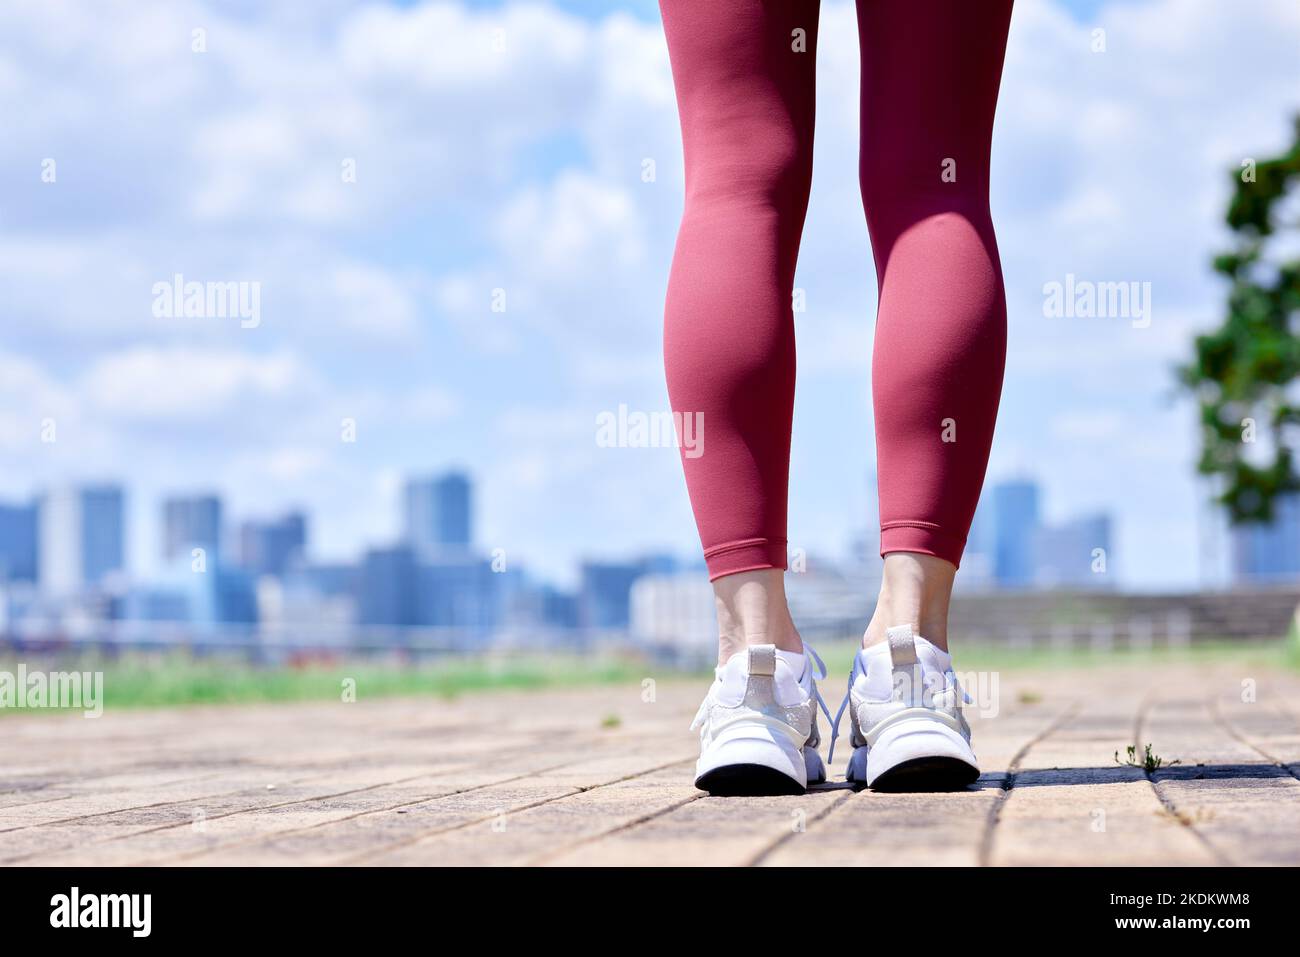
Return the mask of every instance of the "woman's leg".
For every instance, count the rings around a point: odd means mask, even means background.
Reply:
[[[674,412],[702,416],[704,454],[682,457],[689,493],[718,602],[723,660],[748,644],[772,643],[791,652],[801,648],[786,606],[781,574],[786,565],[786,510],[795,359],[791,296],[796,260],[811,181],[817,3],[778,0],[660,0],[684,138],[686,200],[667,293],[664,348],[669,394]]]
[[[982,485],[993,435],[1005,361],[1006,309],[999,259],[988,203],[990,142],[1012,0],[909,0],[905,3],[857,0],[862,57],[860,178],[880,287],[873,374],[884,579],[880,599],[863,643],[883,642],[887,627],[908,625],[946,650],[948,600]]]

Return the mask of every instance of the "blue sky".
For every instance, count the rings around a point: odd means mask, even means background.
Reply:
[[[552,6],[569,13],[594,19],[606,16],[612,8],[625,11],[649,21],[656,21],[660,12],[657,0],[630,0],[620,3],[609,2],[605,0],[560,0]],[[1081,20],[1094,16],[1105,5],[1102,0],[1063,0],[1059,6]],[[500,9],[508,4],[502,0],[473,0],[472,7],[485,10]],[[398,5],[406,7],[417,5],[413,0],[402,0]],[[1140,0],[1126,0],[1134,4]]]
[[[0,41],[0,104],[8,123],[0,160],[0,287],[7,319],[0,341],[0,496],[19,497],[61,480],[117,478],[131,488],[131,564],[146,572],[157,551],[160,495],[218,488],[236,517],[308,507],[319,556],[339,559],[396,535],[397,489],[402,475],[463,465],[478,478],[480,542],[561,579],[576,559],[662,548],[693,555],[698,547],[675,451],[597,447],[594,420],[602,410],[665,408],[659,328],[664,283],[681,202],[680,145],[670,76],[654,3],[550,3],[81,2],[16,4]],[[1300,8],[1286,0],[1230,5],[1198,0],[1104,3],[1025,0],[1016,4],[995,138],[993,202],[1008,285],[1011,355],[991,476],[1039,478],[1051,518],[1106,508],[1119,522],[1112,566],[1130,586],[1161,587],[1195,581],[1198,507],[1191,407],[1171,398],[1171,367],[1185,355],[1191,335],[1219,315],[1224,292],[1205,264],[1225,238],[1219,221],[1234,167],[1283,146],[1300,91]],[[791,543],[815,553],[841,553],[871,514],[864,483],[874,463],[868,394],[875,279],[856,186],[856,50],[851,2],[823,2],[815,181],[798,278],[809,307],[796,321],[800,364],[792,472]],[[1122,320],[1044,319],[1042,285],[1066,277],[1152,283],[1153,323],[1141,330]],[[152,284],[181,272],[188,280],[260,282],[263,320],[254,330],[228,319],[161,319],[150,314]],[[1106,52],[1090,50],[1092,28],[1106,29]],[[342,420],[356,420],[357,442],[340,441]],[[43,421],[57,422],[57,442],[40,441]],[[491,311],[493,289],[506,290],[506,312]],[[41,182],[43,160],[56,160],[56,182]],[[655,182],[640,179],[645,158],[656,161]],[[344,161],[356,161],[356,183],[339,176]],[[202,29],[207,51],[192,52],[193,30]]]

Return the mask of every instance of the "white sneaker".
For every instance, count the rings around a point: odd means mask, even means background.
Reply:
[[[750,795],[803,794],[808,784],[825,781],[825,767],[816,749],[820,741],[816,716],[817,703],[830,715],[813,679],[813,661],[824,679],[825,665],[807,644],[803,656],[779,654],[773,644],[750,646],[745,653],[737,653],[716,670],[716,679],[704,700],[691,727],[700,731],[702,753],[697,763],[695,786],[716,795]],[[795,674],[790,661],[802,658],[802,674]]]
[[[887,642],[864,649],[857,654],[849,680],[849,691],[834,721],[831,750],[832,758],[841,714],[850,705],[853,753],[846,772],[847,780],[879,790],[925,791],[962,789],[975,781],[980,773],[970,742],[970,729],[962,713],[962,704],[969,701],[952,671],[950,656],[922,637],[913,635],[910,625],[887,629]]]

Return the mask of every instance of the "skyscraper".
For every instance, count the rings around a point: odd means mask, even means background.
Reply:
[[[269,575],[282,577],[295,559],[301,556],[305,548],[307,533],[305,516],[299,512],[291,512],[274,521],[246,521],[240,528],[240,565],[254,575]]]
[[[97,485],[60,489],[46,494],[40,502],[38,544],[40,582],[42,591],[52,595],[67,595],[83,588],[101,585],[109,574],[124,569],[123,528],[123,492],[118,485]]]
[[[1238,525],[1230,529],[1233,579],[1239,583],[1268,583],[1300,578],[1300,495],[1291,494],[1280,497],[1275,503],[1274,521],[1266,524],[1259,523]]]
[[[483,635],[499,624],[502,616],[503,576],[493,572],[490,559],[466,557],[421,562],[416,569],[417,618],[420,625],[449,627]]]
[[[33,502],[25,505],[0,505],[0,581],[35,581],[37,574],[38,561],[37,548],[38,518],[37,504]]]
[[[100,584],[108,574],[124,569],[124,551],[123,492],[120,487],[111,485],[84,487],[81,492],[83,548],[83,572],[86,581],[92,584]]]
[[[999,586],[1009,588],[1026,588],[1032,586],[1035,578],[1033,553],[1034,537],[1039,524],[1039,491],[1036,483],[1026,480],[1014,480],[993,486],[993,498],[994,576]]]
[[[408,480],[404,490],[404,532],[407,543],[419,553],[426,553],[468,548],[472,540],[471,525],[471,483],[466,475],[455,471],[433,478]]]
[[[1034,539],[1034,583],[1040,587],[1075,588],[1105,588],[1113,586],[1115,579],[1110,564],[1111,538],[1111,521],[1109,515],[1099,514],[1070,520],[1061,524],[1039,528]]]
[[[419,619],[418,565],[412,550],[404,545],[395,547],[371,549],[365,555],[361,565],[358,601],[358,619],[361,624],[387,626],[409,626],[417,624]]]
[[[170,498],[164,502],[164,525],[163,558],[171,562],[179,557],[188,559],[194,548],[204,548],[209,562],[215,564],[219,551],[222,522],[222,507],[220,499],[215,494]]]
[[[581,581],[578,599],[579,622],[581,626],[600,629],[625,629],[630,623],[630,596],[633,585],[641,577],[652,574],[668,574],[675,571],[675,563],[670,556],[651,555],[637,560],[625,562],[584,561],[580,568]]]

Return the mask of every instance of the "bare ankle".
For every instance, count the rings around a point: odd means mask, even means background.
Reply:
[[[780,650],[802,653],[803,645],[790,615],[784,589],[783,571],[779,569],[762,569],[723,577],[713,582],[719,627],[719,663],[724,663],[732,656],[755,644],[773,644]]]
[[[886,556],[881,590],[875,611],[864,635],[863,647],[885,641],[887,628],[910,624],[915,634],[922,636],[943,650],[947,650],[947,618],[955,568],[951,563],[932,556],[914,553],[891,553]]]

